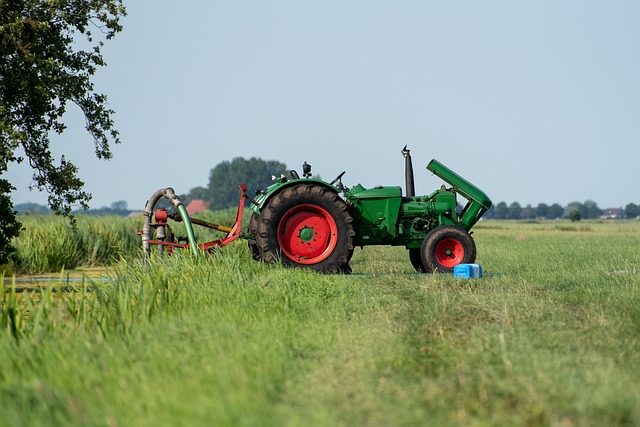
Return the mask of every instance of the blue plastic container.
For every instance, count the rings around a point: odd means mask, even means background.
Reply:
[[[478,264],[459,264],[454,267],[454,277],[468,279],[473,278],[477,279],[482,277],[482,267]]]

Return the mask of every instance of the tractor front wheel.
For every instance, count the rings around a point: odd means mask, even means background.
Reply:
[[[446,225],[442,225],[429,232],[424,239],[421,248],[421,259],[423,267],[429,272],[440,272],[451,273],[456,265],[475,262],[476,254],[476,248],[474,240],[466,230],[455,226]]]
[[[311,184],[298,184],[284,189],[272,197],[264,207],[256,223],[257,232],[255,236],[257,246],[263,260],[269,262],[280,261],[283,265],[308,268],[325,273],[350,272],[348,263],[353,253],[353,242],[355,234],[353,227],[353,219],[347,209],[345,202],[334,192],[323,186]]]
[[[428,272],[422,263],[421,248],[408,248],[409,253],[409,257],[412,265],[418,273],[426,273]]]

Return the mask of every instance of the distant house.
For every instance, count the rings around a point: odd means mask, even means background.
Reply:
[[[196,199],[191,201],[191,202],[187,204],[186,209],[187,213],[191,216],[208,210],[208,202],[198,199]]]
[[[608,209],[603,209],[600,218],[603,219],[619,219],[624,217],[624,210],[621,208],[606,208]]]

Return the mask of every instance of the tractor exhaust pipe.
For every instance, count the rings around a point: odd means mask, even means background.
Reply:
[[[406,197],[414,197],[415,195],[414,175],[413,171],[411,155],[410,154],[410,150],[408,150],[406,145],[401,151],[405,159],[405,171],[406,193]]]

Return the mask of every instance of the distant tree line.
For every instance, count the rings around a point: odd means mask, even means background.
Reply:
[[[513,202],[508,205],[504,202],[500,202],[492,206],[488,212],[483,217],[487,219],[509,219],[516,220],[539,219],[555,219],[568,218],[572,220],[589,219],[596,219],[601,217],[606,212],[598,207],[597,203],[591,200],[588,200],[583,203],[577,202],[572,202],[564,207],[557,203],[549,205],[544,203],[540,203],[535,207],[530,204],[523,206],[517,202]],[[633,203],[628,203],[625,208],[621,208],[613,216],[620,218],[636,218],[640,216],[640,206]]]
[[[186,205],[193,200],[203,200],[207,202],[210,210],[217,210],[237,206],[240,194],[239,184],[245,183],[249,197],[253,197],[256,190],[266,189],[272,182],[272,175],[288,174],[289,170],[285,164],[275,160],[267,161],[253,157],[249,159],[239,157],[229,161],[223,161],[210,170],[208,185],[193,188],[187,193],[178,195],[182,202]],[[555,203],[551,204],[541,203],[534,207],[530,204],[523,206],[517,202],[507,203],[503,201],[493,205],[483,217],[487,219],[523,220],[540,219],[569,219],[573,220],[588,219],[597,219],[607,212],[599,208],[596,202],[588,200],[583,203],[579,202],[572,202],[565,206]],[[127,215],[131,213],[125,201],[116,201],[109,207],[88,210],[85,214],[95,214]],[[640,206],[630,202],[623,208],[616,209],[612,217],[621,218],[638,218],[640,214]],[[31,203],[16,206],[17,213],[43,213],[50,212],[49,208]],[[161,199],[156,206],[172,209],[168,202]]]
[[[104,207],[85,210],[72,211],[74,215],[82,214],[87,215],[108,215],[125,216],[129,215],[132,211],[128,209],[126,201],[116,201],[111,204],[110,207]],[[14,209],[18,214],[30,215],[41,214],[53,214],[54,212],[47,206],[34,203],[23,203],[21,204],[17,204]]]

